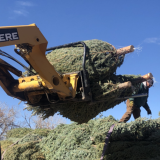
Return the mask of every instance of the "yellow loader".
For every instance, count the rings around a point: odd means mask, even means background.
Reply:
[[[45,53],[46,51],[62,47],[62,46],[47,49],[47,41],[39,29],[34,23],[30,25],[14,26],[0,27],[0,47],[12,45],[16,45],[14,51],[19,55],[29,64],[30,68],[26,67],[22,63],[18,61],[12,56],[1,50],[0,51],[0,55],[7,57],[15,61],[25,68],[29,72],[29,76],[23,76],[21,71],[20,71],[0,58],[0,85],[3,89],[8,95],[16,98],[22,101],[26,101],[29,105],[45,105],[49,103],[56,103],[68,101],[80,101],[76,97],[76,90],[82,90],[81,101],[92,101],[92,96],[90,88],[88,74],[85,68],[86,50],[86,46],[84,42],[71,43],[64,46],[69,46],[77,44],[82,44],[84,48],[83,60],[82,65],[83,70],[76,72],[61,74],[56,71],[46,58]],[[130,46],[117,50],[117,54],[122,54],[128,53],[133,51],[134,46]],[[14,79],[10,72],[14,74],[20,78],[18,79]],[[33,68],[36,72],[36,73],[31,70]]]

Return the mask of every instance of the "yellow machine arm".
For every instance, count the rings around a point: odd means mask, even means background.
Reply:
[[[9,72],[10,71],[18,76],[22,76],[22,72],[18,70],[6,62],[0,59],[0,84],[7,94],[11,96],[19,99],[24,101],[28,101],[31,105],[32,104],[39,102],[43,95],[48,96],[48,94],[53,93],[58,94],[58,98],[54,99],[66,100],[64,99],[74,98],[76,94],[77,82],[79,78],[80,73],[75,73],[60,75],[49,62],[46,58],[45,54],[47,45],[47,41],[38,28],[35,24],[30,24],[32,25],[14,26],[0,27],[0,47],[4,46],[15,45],[16,47],[14,51],[27,61],[34,69],[37,73],[39,74],[27,77],[22,77],[17,80],[15,80]],[[49,101],[49,97],[48,98]]]

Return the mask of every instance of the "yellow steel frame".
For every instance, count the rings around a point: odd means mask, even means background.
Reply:
[[[49,89],[50,91],[58,93],[59,97],[61,97],[61,99],[65,99],[65,97],[70,97],[74,98],[76,94],[76,92],[77,82],[79,77],[76,73],[72,74],[63,75],[63,78],[58,74],[54,68],[49,62],[46,58],[45,53],[47,45],[48,42],[35,24],[30,24],[32,25],[14,26],[0,27],[0,29],[9,29],[16,28],[19,36],[19,39],[11,41],[0,42],[0,47],[4,46],[24,44],[28,44],[32,47],[32,51],[28,54],[21,55],[23,58],[29,62],[38,74],[38,75],[27,77],[22,78],[18,79],[19,83],[15,85],[10,89],[14,92],[31,91],[38,90],[42,89],[42,87]],[[8,90],[3,87],[3,90],[4,88],[7,94]]]
[[[30,95],[34,95],[43,94],[45,93],[38,90],[48,89],[46,84],[45,83],[40,77],[39,75],[34,75],[36,76],[31,76],[20,78],[18,79],[18,83],[14,85],[13,86],[11,89],[13,92],[17,92],[32,91],[36,91],[32,93],[27,93]],[[66,86],[71,92],[71,97],[74,98],[76,94],[77,84],[78,79],[79,77],[77,73],[71,73],[69,74],[64,74],[62,80],[63,82]],[[60,92],[58,92],[55,90],[50,90],[50,92],[53,92],[58,94],[58,95],[61,100],[65,100],[65,99],[67,96]]]

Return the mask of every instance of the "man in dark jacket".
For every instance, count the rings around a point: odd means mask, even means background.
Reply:
[[[126,106],[127,104],[127,110],[126,112],[122,117],[119,122],[127,122],[130,118],[132,113],[135,119],[140,117],[140,111],[141,113],[140,107],[143,106],[147,112],[149,116],[150,113],[151,115],[151,111],[149,107],[147,102],[148,96],[144,96],[144,97],[131,98],[127,99]],[[149,89],[153,84],[153,81],[154,80],[150,79],[146,81],[142,83],[141,83],[138,93],[138,94],[147,93],[148,95]]]

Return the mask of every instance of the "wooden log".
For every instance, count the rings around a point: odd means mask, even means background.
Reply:
[[[142,78],[146,80],[151,79],[153,79],[153,77],[152,73],[148,73],[148,74],[142,76]]]
[[[128,82],[125,82],[118,85],[118,88],[128,88],[132,86],[132,84],[129,80]]]
[[[149,74],[146,74],[142,76],[139,78],[134,79],[132,82],[132,84],[139,83],[141,83],[148,80],[149,79],[153,79],[153,77],[152,73],[147,73]]]
[[[116,51],[117,55],[122,55],[123,53],[123,55],[134,51],[134,46],[132,45],[124,47],[116,50],[118,51],[117,52]]]

